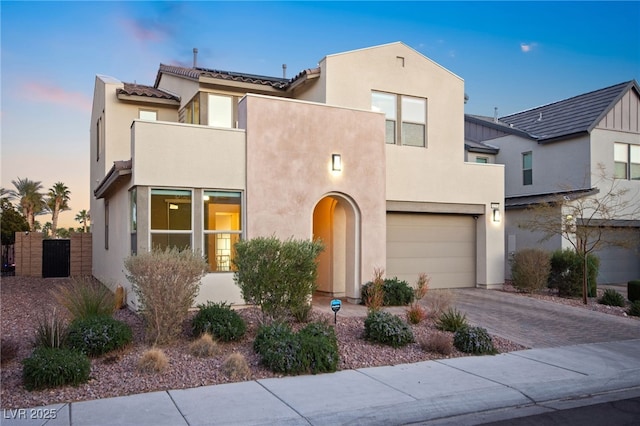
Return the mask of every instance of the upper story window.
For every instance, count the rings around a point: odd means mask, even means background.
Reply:
[[[385,142],[389,144],[396,144],[426,147],[426,99],[380,92],[372,92],[372,111],[385,112],[386,120],[386,125]],[[396,125],[400,121],[400,126]]]
[[[240,240],[242,231],[242,200],[240,192],[226,191],[204,191],[203,201],[204,209],[203,216],[204,252],[209,264],[209,271],[214,272],[224,272],[233,270],[234,244]]]
[[[532,152],[527,152],[522,154],[522,165],[523,185],[532,185]]]
[[[211,126],[227,128],[234,128],[234,111],[233,98],[234,97],[214,94],[208,94],[208,120],[207,124]]]
[[[153,110],[148,110],[140,109],[139,112],[139,119],[151,121],[157,121],[157,111]]]
[[[200,124],[200,110],[199,93],[184,107],[184,115],[183,122],[190,124]]]
[[[165,249],[169,247],[176,247],[180,249],[189,248],[192,246],[192,190],[164,189],[151,189],[150,216],[150,221],[151,247],[156,248]]]
[[[475,161],[476,163],[487,164],[488,162],[488,158],[486,157],[476,157]]]
[[[614,178],[619,179],[623,179],[640,180],[640,145],[635,145],[620,143],[614,143]]]

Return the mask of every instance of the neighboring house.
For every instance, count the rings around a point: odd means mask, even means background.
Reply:
[[[571,247],[568,241],[557,236],[541,244],[542,235],[520,227],[529,218],[527,208],[542,202],[549,202],[559,195],[572,204],[586,196],[601,200],[609,190],[599,181],[599,165],[603,166],[608,177],[616,179],[615,187],[628,189],[627,200],[632,202],[631,208],[619,211],[618,221],[591,221],[591,225],[606,226],[605,237],[606,241],[623,240],[631,243],[630,249],[612,245],[596,252],[600,259],[599,283],[618,283],[640,278],[640,219],[637,215],[640,198],[640,90],[637,81],[630,81],[514,114],[498,118],[467,115],[465,119],[465,134],[467,157],[469,162],[478,144],[496,148],[495,163],[505,164],[505,226],[507,258],[517,250],[528,247],[542,247],[549,250]],[[575,218],[577,225],[585,222],[580,218]],[[558,220],[563,213],[558,209]],[[629,216],[635,207],[635,216]]]
[[[96,76],[91,127],[91,173],[94,276],[109,285],[122,284],[130,288],[124,273],[123,258],[154,247],[185,246],[204,252],[211,271],[204,277],[197,303],[212,300],[244,303],[233,279],[233,245],[237,240],[265,236],[302,239],[321,238],[326,248],[319,258],[318,291],[354,302],[360,298],[361,285],[370,280],[376,267],[413,284],[421,271],[431,276],[431,288],[460,287],[500,287],[504,281],[504,228],[498,217],[504,206],[504,166],[472,164],[464,162],[464,80],[404,44],[395,43],[326,56],[316,68],[304,70],[291,79],[261,76],[202,68],[160,65],[154,87],[123,83],[110,77]],[[130,291],[128,303],[135,307],[135,299]]]

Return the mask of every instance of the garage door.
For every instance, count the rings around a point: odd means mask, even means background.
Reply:
[[[626,283],[627,281],[640,278],[640,229],[621,229],[607,230],[603,238],[608,241],[617,241],[630,247],[623,247],[615,246],[603,248],[595,253],[600,260],[599,274],[597,280],[598,284],[609,284]]]
[[[418,273],[424,272],[431,277],[430,288],[476,287],[476,240],[475,221],[472,216],[461,215],[390,213],[387,216],[387,260],[386,277],[396,276],[414,285]]]

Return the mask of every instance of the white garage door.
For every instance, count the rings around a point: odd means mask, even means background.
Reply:
[[[609,241],[617,241],[629,247],[623,247],[615,246],[603,248],[595,253],[600,258],[599,274],[597,280],[598,284],[612,284],[625,283],[631,280],[640,278],[640,229],[622,229],[608,230],[603,238]]]
[[[423,272],[431,277],[430,288],[476,287],[476,238],[475,221],[472,216],[464,215],[388,213],[387,218],[387,261],[386,276],[390,278],[395,276],[408,282],[413,285],[419,273]]]

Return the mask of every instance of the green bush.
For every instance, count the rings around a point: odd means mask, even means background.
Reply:
[[[633,303],[634,302],[638,300],[640,300],[640,280],[632,280],[627,283],[628,296],[628,300]]]
[[[384,295],[383,302],[383,306],[403,306],[408,305],[413,302],[415,297],[414,290],[406,281],[400,280],[396,277],[390,279],[388,278],[384,279],[383,290]],[[367,300],[373,284],[372,282],[368,282],[361,288],[361,296],[363,303]]]
[[[558,289],[559,295],[565,297],[578,297],[582,296],[583,275],[583,256],[570,249],[554,251],[551,257],[551,271],[549,277],[549,287]],[[599,260],[597,256],[590,254],[587,257],[587,267],[588,297],[595,297],[597,288],[596,279],[599,267]]]
[[[546,251],[540,249],[528,248],[516,252],[511,262],[511,274],[514,287],[523,291],[530,292],[535,292],[546,288],[549,275],[551,269],[550,256]]]
[[[69,384],[74,386],[86,382],[89,378],[91,365],[89,359],[84,355],[80,353],[69,349],[59,348],[50,348],[40,347],[35,349],[30,356],[22,361],[23,365],[23,380],[25,388],[29,391],[60,386]]]
[[[127,277],[132,284],[139,303],[140,312],[145,321],[146,327],[147,339],[154,344],[164,344],[174,341],[182,332],[183,323],[187,319],[189,310],[192,306],[199,291],[201,278],[206,274],[209,268],[207,261],[197,252],[190,250],[179,250],[175,247],[164,250],[156,248],[150,252],[145,252],[126,258],[124,263],[128,273]]]
[[[234,245],[236,253],[233,262],[236,269],[234,279],[241,291],[242,296],[246,303],[258,305],[264,316],[277,320],[283,320],[288,314],[293,314],[298,318],[305,319],[309,312],[308,307],[312,295],[316,288],[317,268],[317,258],[323,249],[322,243],[318,241],[294,240],[281,241],[274,237],[261,237],[253,239],[240,241]]]
[[[246,331],[246,325],[242,317],[227,304],[225,302],[219,303],[208,302],[206,305],[198,305],[199,310],[192,321],[192,331],[195,336],[199,336],[204,333],[207,332],[218,339],[224,341],[236,341],[242,338]]]
[[[372,311],[367,316],[364,322],[364,337],[369,340],[397,348],[408,344],[414,342],[414,338],[412,330],[408,324],[399,317],[384,311]]]
[[[612,306],[625,307],[625,299],[620,293],[613,289],[606,289],[603,294],[603,296],[597,302],[604,305]]]
[[[90,277],[76,277],[71,279],[68,285],[62,285],[55,290],[54,295],[56,301],[66,308],[71,315],[72,319],[88,318],[92,316],[110,316],[115,309],[115,299],[114,295],[106,286]]]
[[[89,356],[98,356],[122,347],[132,342],[133,337],[131,328],[125,323],[108,316],[98,316],[85,319],[79,319],[75,320],[70,324],[68,334],[68,344],[69,348],[79,351]]]
[[[496,353],[491,336],[487,333],[486,329],[479,327],[473,327],[470,326],[461,328],[454,333],[454,346],[459,350],[466,353],[481,354],[492,354]]]
[[[326,324],[316,323],[311,323],[295,334],[288,325],[281,323],[274,323],[259,328],[254,343],[254,349],[261,357],[262,363],[274,372],[289,374],[332,372],[336,370],[339,360],[339,355],[336,336],[332,327]]]
[[[629,316],[639,316],[640,318],[640,300],[635,300],[630,307],[627,312]]]
[[[455,308],[449,308],[441,314],[436,321],[435,324],[437,328],[444,331],[455,332],[462,328],[466,327],[467,323],[466,314],[462,313]]]

